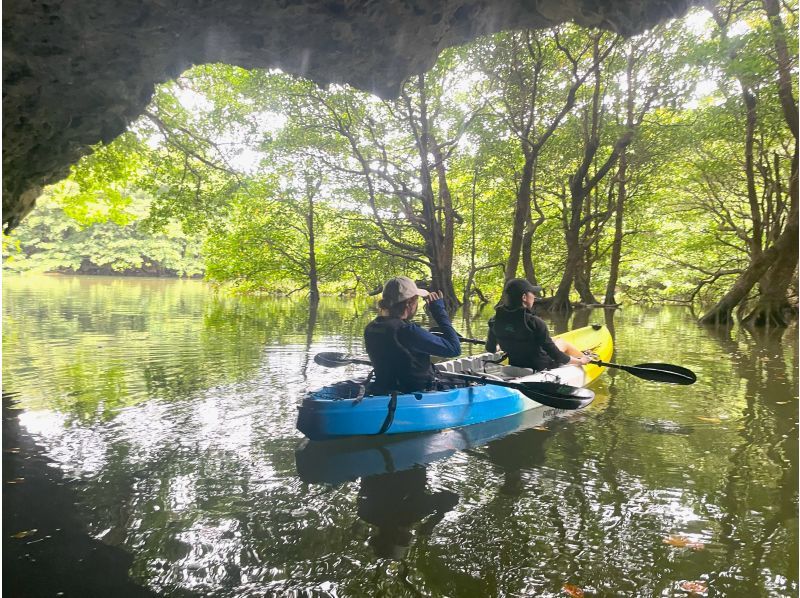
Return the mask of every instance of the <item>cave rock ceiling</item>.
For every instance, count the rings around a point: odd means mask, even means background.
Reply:
[[[94,143],[112,141],[147,107],[155,85],[175,77],[194,64],[221,62],[252,68],[275,67],[313,79],[319,83],[345,82],[386,97],[396,94],[404,77],[428,69],[443,49],[483,35],[509,29],[540,28],[570,20],[586,26],[597,26],[630,35],[685,12],[693,0],[125,0],[6,0],[3,7],[3,223],[12,228],[32,208],[42,186],[62,179],[70,168]]]

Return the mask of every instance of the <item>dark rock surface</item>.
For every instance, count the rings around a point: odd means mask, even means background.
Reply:
[[[247,67],[276,67],[309,77],[320,83],[346,82],[387,97],[396,93],[405,76],[429,68],[443,48],[504,29],[544,27],[569,20],[631,34],[683,13],[694,0],[228,0],[223,2],[207,0],[5,0],[3,4],[3,223],[13,227],[31,209],[43,185],[59,181],[92,144],[112,141],[147,106],[156,84],[175,77],[193,64],[221,62]]]

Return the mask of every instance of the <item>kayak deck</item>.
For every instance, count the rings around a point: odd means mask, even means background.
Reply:
[[[297,428],[310,439],[317,440],[361,435],[396,434],[431,431],[471,425],[516,414],[542,405],[513,389],[485,384],[442,390],[397,395],[395,410],[391,412],[391,397],[387,395],[363,396],[363,387],[355,380],[325,387],[308,395],[299,407]],[[541,372],[494,363],[502,354],[485,353],[475,356],[459,358],[438,363],[435,367],[442,371],[481,375],[509,381],[555,381],[572,386],[583,387],[593,380],[605,369],[595,365],[579,366],[564,366]],[[609,360],[614,349],[611,335],[604,326],[589,326],[560,335],[581,350],[592,350],[603,360]]]

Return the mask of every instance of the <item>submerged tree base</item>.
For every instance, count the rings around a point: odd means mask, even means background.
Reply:
[[[759,304],[742,320],[742,324],[748,327],[771,328],[785,328],[789,326],[793,319],[797,319],[797,307],[793,307],[786,302],[781,302],[778,304],[771,303],[767,304]]]

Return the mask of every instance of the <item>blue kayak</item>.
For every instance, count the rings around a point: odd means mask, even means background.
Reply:
[[[489,383],[446,390],[397,395],[394,407],[389,395],[363,396],[363,387],[352,381],[327,386],[306,396],[299,407],[297,427],[310,440],[322,440],[352,436],[417,433],[472,425],[514,415],[542,405],[518,390]],[[499,355],[488,353],[451,360],[435,364],[443,372],[485,375],[489,373],[499,381],[520,382],[556,382],[577,387],[586,386],[605,369],[596,365],[576,366],[564,366],[542,372],[491,364]],[[562,335],[580,350],[592,350],[604,361],[610,360],[613,349],[613,343],[609,331],[603,326],[595,325],[571,331]]]

